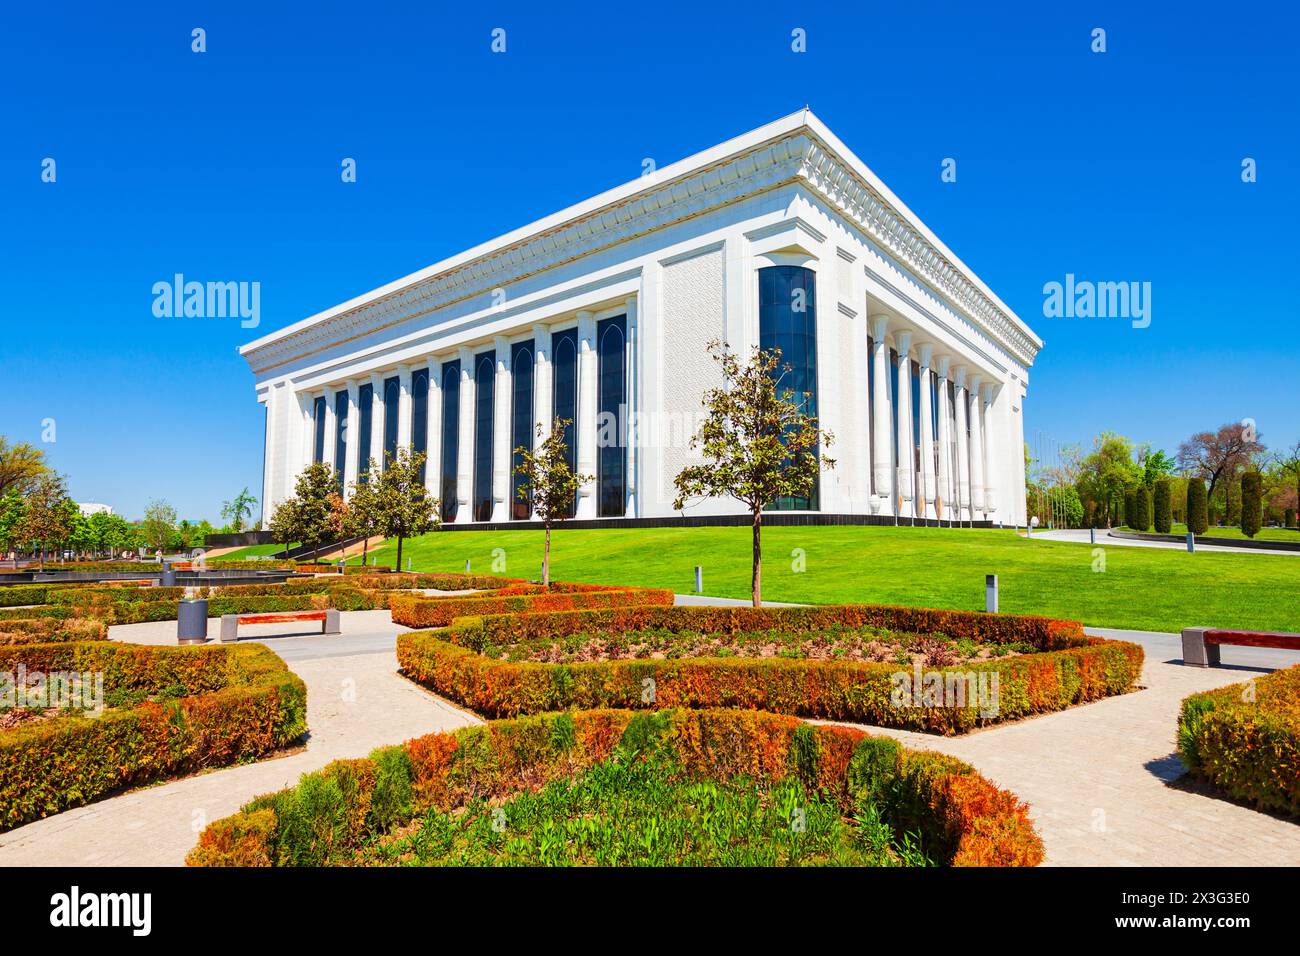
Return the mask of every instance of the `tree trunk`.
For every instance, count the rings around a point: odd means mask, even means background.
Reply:
[[[550,541],[551,528],[549,520],[545,524],[544,547],[544,555],[542,567],[542,583],[544,587],[549,586],[549,563]]]
[[[401,572],[402,568],[401,560],[402,554],[403,537],[399,534],[398,541],[396,563],[397,565],[395,569],[397,572]]]
[[[752,574],[751,587],[752,605],[756,608],[761,607],[761,509],[755,509],[753,513],[752,536]]]
[[[364,535],[363,540],[363,559],[362,566],[363,568],[367,565],[368,549],[368,544],[369,532],[363,532]]]

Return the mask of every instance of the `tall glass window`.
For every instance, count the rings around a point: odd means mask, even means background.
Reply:
[[[345,476],[347,459],[348,421],[349,404],[347,391],[343,390],[335,393],[335,453],[334,466],[336,470],[336,479],[340,492],[344,491]]]
[[[412,400],[412,432],[411,445],[413,454],[428,454],[428,412],[429,390],[429,371],[426,367],[413,370],[411,378]],[[422,462],[419,468],[419,482],[424,484],[427,470],[426,463]]]
[[[358,481],[363,484],[368,481],[369,461],[371,454],[374,393],[373,384],[367,383],[360,386],[358,393],[358,458],[359,462]]]
[[[576,418],[577,414],[577,344],[577,333],[574,328],[557,334],[553,338],[553,419],[565,419],[569,424],[563,429],[569,467],[576,472],[577,462]],[[569,517],[573,512],[572,505],[569,510]]]
[[[923,496],[923,485],[920,480],[921,470],[921,387],[919,362],[911,359],[910,368],[910,375],[912,390],[911,406],[912,422],[911,449],[912,447],[911,464],[913,479],[914,497],[917,513],[921,512],[921,503]]]
[[[313,450],[313,463],[321,463],[324,459],[324,448],[326,433],[326,415],[327,403],[324,396],[317,396],[313,402],[314,445]]]
[[[489,351],[475,357],[475,423],[472,515],[475,521],[490,521],[492,508],[492,474],[493,418],[495,371],[495,352]]]
[[[442,364],[442,394],[441,505],[442,521],[454,522],[457,515],[457,475],[459,442],[460,364],[457,359]]]
[[[782,386],[801,398],[803,412],[815,419],[817,415],[816,329],[815,273],[807,268],[790,266],[775,266],[759,270],[760,349],[780,349],[782,365],[791,366],[782,379]],[[780,498],[772,506],[773,510],[818,510],[818,483],[810,496]]]
[[[598,515],[604,517],[623,517],[626,512],[626,382],[625,315],[599,321],[597,329],[598,355],[598,405],[597,440]]]
[[[515,471],[523,462],[522,448],[532,452],[535,432],[534,399],[534,374],[535,370],[534,343],[530,340],[513,344],[511,352],[512,389],[511,404],[511,450],[510,515],[513,520],[527,520],[530,516],[530,506],[528,501],[520,498],[520,490],[527,485],[525,478]]]
[[[380,463],[380,471],[385,470],[390,462],[396,457],[398,440],[400,389],[400,380],[395,376],[384,380],[384,428],[383,449],[384,461]]]

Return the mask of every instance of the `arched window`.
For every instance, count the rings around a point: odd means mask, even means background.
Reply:
[[[441,509],[443,522],[454,522],[457,516],[457,475],[459,442],[460,364],[457,359],[442,364],[442,404]]]
[[[816,324],[815,271],[800,266],[773,266],[758,270],[760,345],[763,350],[780,349],[781,365],[791,367],[782,380],[782,386],[803,397],[803,413],[817,418]],[[780,498],[772,506],[773,510],[818,510],[818,490],[816,484],[810,496]],[[813,454],[819,456],[819,449],[814,449]]]
[[[349,398],[347,390],[342,390],[335,393],[335,453],[334,464],[337,474],[337,482],[340,492],[345,491],[345,475],[347,459],[348,435]]]
[[[475,357],[475,424],[472,516],[477,521],[490,521],[492,512],[492,468],[493,420],[495,370],[495,353],[490,351]]]
[[[357,438],[359,467],[358,472],[358,481],[363,484],[367,483],[369,474],[369,462],[371,454],[374,394],[373,384],[367,383],[360,386],[358,393],[358,434]]]
[[[384,380],[384,438],[383,449],[384,461],[380,463],[380,471],[385,470],[390,462],[396,457],[398,441],[400,386],[399,378],[395,376]]]
[[[598,372],[597,462],[598,496],[598,515],[604,517],[623,517],[626,512],[626,374],[625,315],[600,321],[597,330]]]
[[[534,398],[534,374],[535,370],[534,343],[530,340],[512,345],[511,365],[512,375],[512,435],[511,440],[510,515],[513,520],[527,520],[530,516],[530,503],[520,496],[521,490],[527,487],[526,479],[515,470],[523,463],[523,456],[519,449],[533,450],[535,431]]]
[[[411,378],[412,406],[412,425],[411,448],[413,455],[424,454],[427,458],[428,446],[428,411],[429,389],[429,369],[425,367],[413,371]],[[419,469],[419,482],[424,484],[427,468],[427,462],[422,462]]]

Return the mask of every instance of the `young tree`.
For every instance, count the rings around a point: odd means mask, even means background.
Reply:
[[[1261,527],[1262,501],[1262,480],[1259,471],[1248,471],[1241,476],[1241,530],[1247,537],[1252,538],[1258,533]]]
[[[1265,449],[1253,427],[1239,423],[1228,423],[1220,426],[1217,432],[1197,432],[1180,445],[1177,457],[1178,468],[1191,476],[1205,478],[1208,482],[1208,496],[1212,499],[1220,483],[1232,479],[1248,466],[1255,456],[1263,453]]]
[[[1175,460],[1169,456],[1162,450],[1148,450],[1144,455],[1142,460],[1143,474],[1143,483],[1149,488],[1154,488],[1160,479],[1169,477],[1175,474],[1177,466]]]
[[[267,529],[271,532],[273,541],[284,544],[286,553],[293,543],[299,540],[300,528],[299,508],[296,499],[290,498],[278,504],[274,510]]]
[[[21,542],[25,540],[22,536],[22,527],[26,507],[24,498],[15,487],[11,487],[0,495],[0,555],[6,554],[11,550],[16,550]]]
[[[331,463],[315,462],[305,467],[296,479],[294,496],[296,540],[301,546],[311,549],[313,562],[320,546],[331,541],[331,496],[337,493],[337,474]]]
[[[1163,534],[1169,534],[1172,528],[1172,492],[1170,478],[1162,477],[1156,480],[1154,487],[1154,525],[1157,532]]]
[[[1079,462],[1077,484],[1081,497],[1090,498],[1105,510],[1104,519],[1111,526],[1130,523],[1131,511],[1128,507],[1128,492],[1142,481],[1143,474],[1135,462],[1133,444],[1123,436],[1107,431],[1094,438],[1093,450]]]
[[[369,538],[379,533],[379,515],[374,486],[369,481],[353,483],[347,505],[345,520],[344,537],[361,537],[363,541],[362,567],[367,566]],[[370,459],[370,473],[375,473],[374,460]]]
[[[1196,477],[1188,480],[1187,491],[1187,526],[1189,531],[1196,535],[1205,534],[1209,526],[1208,498],[1205,484],[1203,479]]]
[[[67,540],[71,532],[77,508],[67,494],[65,477],[56,473],[47,471],[36,476],[31,482],[25,500],[25,506],[19,534],[22,539],[41,542],[40,567],[44,569],[47,545]]]
[[[1148,532],[1151,528],[1151,499],[1150,492],[1143,485],[1134,490],[1134,512],[1131,527],[1140,532]]]
[[[244,522],[250,517],[258,499],[252,495],[246,485],[233,499],[223,502],[221,512],[222,519],[228,521],[232,531],[237,533],[243,530]]]
[[[820,454],[819,448],[833,444],[833,434],[819,430],[816,419],[805,413],[808,394],[793,392],[781,383],[791,367],[781,365],[779,349],[755,349],[746,366],[724,345],[714,340],[707,348],[722,372],[723,386],[707,390],[703,402],[707,414],[699,434],[691,439],[691,448],[703,448],[704,463],[685,467],[675,478],[677,494],[673,507],[682,510],[688,498],[729,496],[748,506],[751,516],[752,540],[751,594],[753,606],[761,607],[761,527],[763,510],[782,497],[809,498],[815,491],[821,467],[834,468],[835,461]]]
[[[177,519],[175,510],[166,500],[152,500],[146,509],[142,523],[141,530],[147,547],[154,550],[162,550],[169,546]]]
[[[407,447],[399,447],[396,457],[390,457],[382,472],[376,474],[372,464],[369,481],[374,484],[375,504],[379,532],[387,538],[395,537],[397,541],[396,570],[402,570],[401,560],[404,538],[420,536],[438,525],[437,509],[439,502],[428,494],[422,475],[426,455],[422,452],[413,454]]]
[[[0,436],[0,496],[11,490],[24,494],[31,489],[36,478],[49,471],[42,450],[26,442],[10,444],[4,436]]]
[[[542,522],[544,530],[544,550],[542,568],[542,585],[549,586],[551,530],[554,522],[565,520],[571,514],[575,495],[582,485],[593,480],[593,476],[574,473],[568,462],[568,448],[565,438],[566,431],[571,423],[569,419],[556,418],[552,424],[549,435],[531,451],[522,445],[514,450],[520,461],[514,471],[525,480],[517,492],[520,500],[529,504],[531,512]],[[542,424],[537,423],[537,437],[541,438],[544,430]]]
[[[1293,482],[1294,500],[1288,495],[1284,504],[1287,506],[1288,516],[1300,505],[1300,440],[1287,449],[1277,452],[1273,456],[1272,461],[1280,476]]]

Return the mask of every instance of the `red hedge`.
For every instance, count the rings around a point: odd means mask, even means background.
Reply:
[[[473,615],[519,614],[523,612],[548,612],[586,608],[609,607],[621,608],[638,605],[671,605],[675,597],[671,590],[663,590],[568,584],[520,593],[519,589],[510,589],[506,596],[495,594],[485,596],[469,595],[460,598],[446,597],[432,598],[407,594],[394,594],[390,600],[393,622],[409,627],[445,627],[457,618]]]

